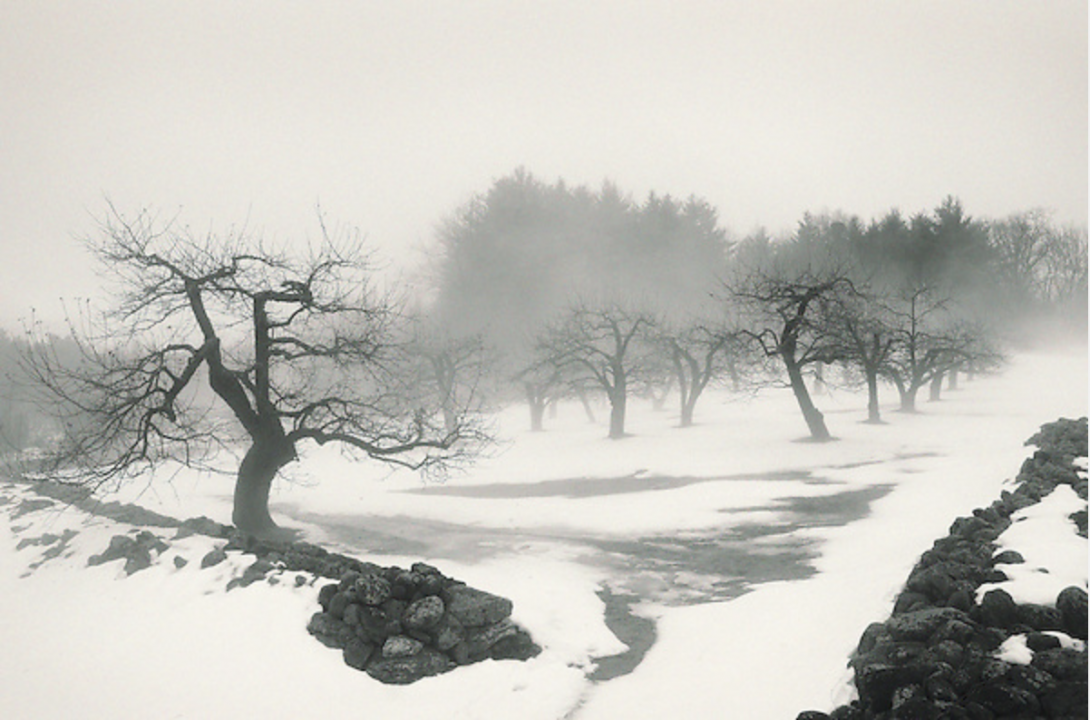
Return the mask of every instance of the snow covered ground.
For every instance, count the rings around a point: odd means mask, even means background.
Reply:
[[[276,586],[260,583],[225,593],[226,582],[249,562],[242,556],[202,572],[198,561],[214,542],[197,536],[176,542],[153,567],[125,578],[118,562],[86,569],[86,560],[128,527],[70,509],[44,508],[0,524],[0,710],[5,718],[109,718],[330,717],[583,719],[687,717],[790,718],[803,709],[829,709],[845,699],[846,660],[868,622],[884,618],[916,559],[957,517],[994,500],[1031,450],[1021,444],[1044,422],[1087,414],[1087,357],[1077,352],[1017,356],[1002,376],[975,379],[911,416],[884,409],[887,425],[865,425],[865,398],[837,389],[816,398],[837,441],[820,445],[803,441],[805,426],[786,391],[766,391],[754,398],[710,394],[697,408],[698,427],[678,430],[675,417],[631,402],[630,438],[608,442],[602,426],[588,424],[579,406],[563,406],[545,433],[529,434],[525,408],[505,409],[495,421],[503,442],[490,456],[441,485],[423,486],[418,477],[315,450],[274,490],[273,516],[335,549],[383,564],[433,563],[447,574],[515,600],[515,617],[545,650],[528,663],[488,661],[405,687],[384,686],[342,664],[340,654],[316,643],[305,631],[320,583],[295,587],[293,573]],[[229,521],[231,477],[183,472],[124,488],[114,497],[180,518],[201,515]],[[656,622],[657,641],[632,673],[599,683],[587,678],[597,658],[626,650],[606,625],[602,587],[639,598],[633,611]],[[1086,544],[1072,532],[1047,542],[1043,558],[1033,554],[1048,529],[1009,539],[1034,565],[1066,559],[1065,582],[1086,585]],[[24,488],[0,486],[5,520],[28,494]],[[42,557],[61,544],[26,544],[31,539],[74,531],[59,558]],[[173,555],[191,561],[177,570]]]

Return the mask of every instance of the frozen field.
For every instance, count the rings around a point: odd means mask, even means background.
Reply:
[[[0,524],[1,697],[6,718],[188,718],[249,717],[514,718],[790,718],[803,709],[828,709],[845,700],[845,661],[866,624],[885,617],[916,558],[959,517],[994,500],[1031,450],[1021,444],[1045,421],[1087,414],[1087,358],[1077,352],[1016,356],[1003,375],[974,379],[912,416],[894,412],[893,389],[886,388],[885,425],[865,425],[865,397],[833,389],[817,397],[836,442],[806,443],[804,423],[787,392],[770,389],[753,398],[711,393],[697,407],[697,427],[677,429],[675,415],[632,400],[628,439],[606,441],[604,426],[589,424],[579,405],[561,406],[544,433],[529,434],[525,407],[508,408],[495,419],[502,442],[476,465],[438,485],[370,463],[354,464],[327,450],[312,452],[274,490],[273,518],[334,549],[385,565],[427,561],[452,576],[515,601],[515,617],[545,650],[529,663],[489,661],[406,687],[386,687],[341,664],[340,654],[318,644],[304,631],[318,588],[259,584],[225,594],[224,585],[248,561],[239,557],[205,572],[196,566],[213,541],[195,537],[178,542],[154,567],[124,579],[119,563],[84,569],[87,556],[103,551],[110,537],[129,528],[69,510],[44,509]],[[202,515],[229,522],[232,477],[179,472],[166,483],[129,485],[115,498],[180,518]],[[73,530],[63,556],[41,562],[47,547],[20,541]],[[7,486],[2,493],[18,503],[26,490]],[[169,557],[181,552],[191,563],[177,570]],[[1085,568],[1085,543],[1075,543],[1073,551]]]

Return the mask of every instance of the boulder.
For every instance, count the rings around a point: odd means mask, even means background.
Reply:
[[[442,619],[446,609],[442,599],[434,595],[423,597],[411,603],[405,610],[402,617],[403,625],[410,630],[431,630],[438,626]]]
[[[375,649],[374,645],[358,637],[352,637],[346,640],[343,650],[343,657],[345,664],[357,670],[364,670]]]
[[[328,647],[339,649],[344,648],[348,640],[356,636],[351,628],[327,612],[318,612],[313,615],[307,625],[307,631],[320,642]]]
[[[478,627],[495,624],[509,617],[513,609],[513,604],[511,600],[463,585],[457,585],[446,588],[442,593],[442,597],[450,614],[466,627]]]
[[[1060,610],[1056,608],[1037,604],[1024,603],[1017,606],[1017,614],[1018,622],[1036,631],[1055,631],[1063,629],[1063,622]]]
[[[424,648],[424,643],[418,640],[405,636],[400,635],[387,638],[382,647],[382,658],[404,658],[416,655]]]
[[[886,627],[891,637],[897,641],[926,641],[939,628],[952,621],[964,623],[971,622],[968,615],[963,611],[953,608],[930,608],[894,616],[886,623]]]
[[[379,575],[364,575],[356,581],[353,589],[360,602],[370,606],[380,606],[391,597],[391,585],[387,579]]]
[[[366,668],[368,675],[382,682],[390,684],[408,684],[426,677],[437,675],[453,669],[456,665],[450,658],[436,650],[426,648],[415,655],[408,657],[389,658],[381,657],[371,661]]]
[[[1018,622],[1018,613],[1017,606],[1010,594],[1000,588],[987,591],[981,600],[979,608],[982,622],[988,626],[1002,628],[1010,628]]]
[[[992,561],[993,565],[1004,564],[1021,564],[1025,563],[1024,557],[1017,551],[1008,549],[995,555]]]
[[[324,611],[329,611],[333,597],[338,593],[340,587],[336,584],[326,584],[320,588],[318,595],[318,601]]]
[[[1042,703],[1050,718],[1085,718],[1087,714],[1088,699],[1087,688],[1087,683],[1084,678],[1082,681],[1061,682],[1044,696]]]
[[[227,559],[226,553],[223,547],[216,547],[205,555],[202,559],[200,565],[202,570],[212,567],[221,563]]]
[[[1057,597],[1056,608],[1060,612],[1062,629],[1069,635],[1087,641],[1088,618],[1087,609],[1087,593],[1085,589],[1074,586],[1070,586],[1061,591]]]
[[[1031,666],[1048,673],[1058,680],[1065,681],[1086,681],[1088,668],[1087,659],[1087,653],[1085,649],[1081,652],[1068,648],[1061,648],[1034,653]]]

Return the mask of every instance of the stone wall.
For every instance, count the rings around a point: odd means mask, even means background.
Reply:
[[[429,565],[417,563],[409,569],[373,566],[346,572],[337,583],[324,585],[318,594],[322,610],[313,615],[306,629],[325,645],[342,650],[345,663],[385,683],[405,684],[486,659],[528,659],[541,652],[526,632],[511,621],[512,601],[471,587],[447,577]]]
[[[1012,551],[995,555],[997,537],[1011,524],[1011,513],[1038,502],[1060,484],[1068,484],[1085,500],[1088,482],[1073,468],[1073,458],[1087,455],[1087,420],[1075,420],[1063,419],[1045,426],[1026,443],[1040,447],[1021,467],[1015,492],[1004,491],[996,502],[954,522],[948,535],[923,554],[896,600],[891,619],[867,627],[851,660],[859,699],[828,714],[811,710],[798,714],[797,720],[902,720],[1025,718],[1087,718],[1087,588],[1070,586],[1061,592],[1053,605],[1018,604],[1002,589],[989,590],[977,603],[976,592],[981,585],[1008,579],[999,566],[1022,561]],[[1013,635],[1024,635],[1033,658],[1029,664],[1008,663],[995,655],[1000,646]],[[1062,647],[1057,632],[1084,641],[1081,649]],[[1082,510],[1071,517],[1081,535],[1086,538],[1086,513]]]

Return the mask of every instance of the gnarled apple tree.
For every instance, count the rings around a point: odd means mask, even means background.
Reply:
[[[118,303],[92,323],[89,312],[69,323],[81,352],[79,362],[61,362],[41,344],[33,345],[24,362],[37,381],[69,414],[54,456],[69,480],[93,486],[143,473],[166,459],[191,464],[216,452],[225,441],[245,449],[237,472],[232,520],[239,529],[255,535],[270,535],[277,529],[269,513],[270,486],[280,470],[297,459],[300,443],[337,443],[364,456],[417,470],[438,470],[469,456],[476,441],[483,440],[467,407],[449,411],[447,417],[412,384],[397,304],[372,288],[371,269],[358,238],[333,239],[323,230],[323,240],[301,256],[273,249],[240,233],[198,238],[172,223],[163,224],[146,211],[129,220],[112,208],[98,235],[87,244],[117,282]]]

